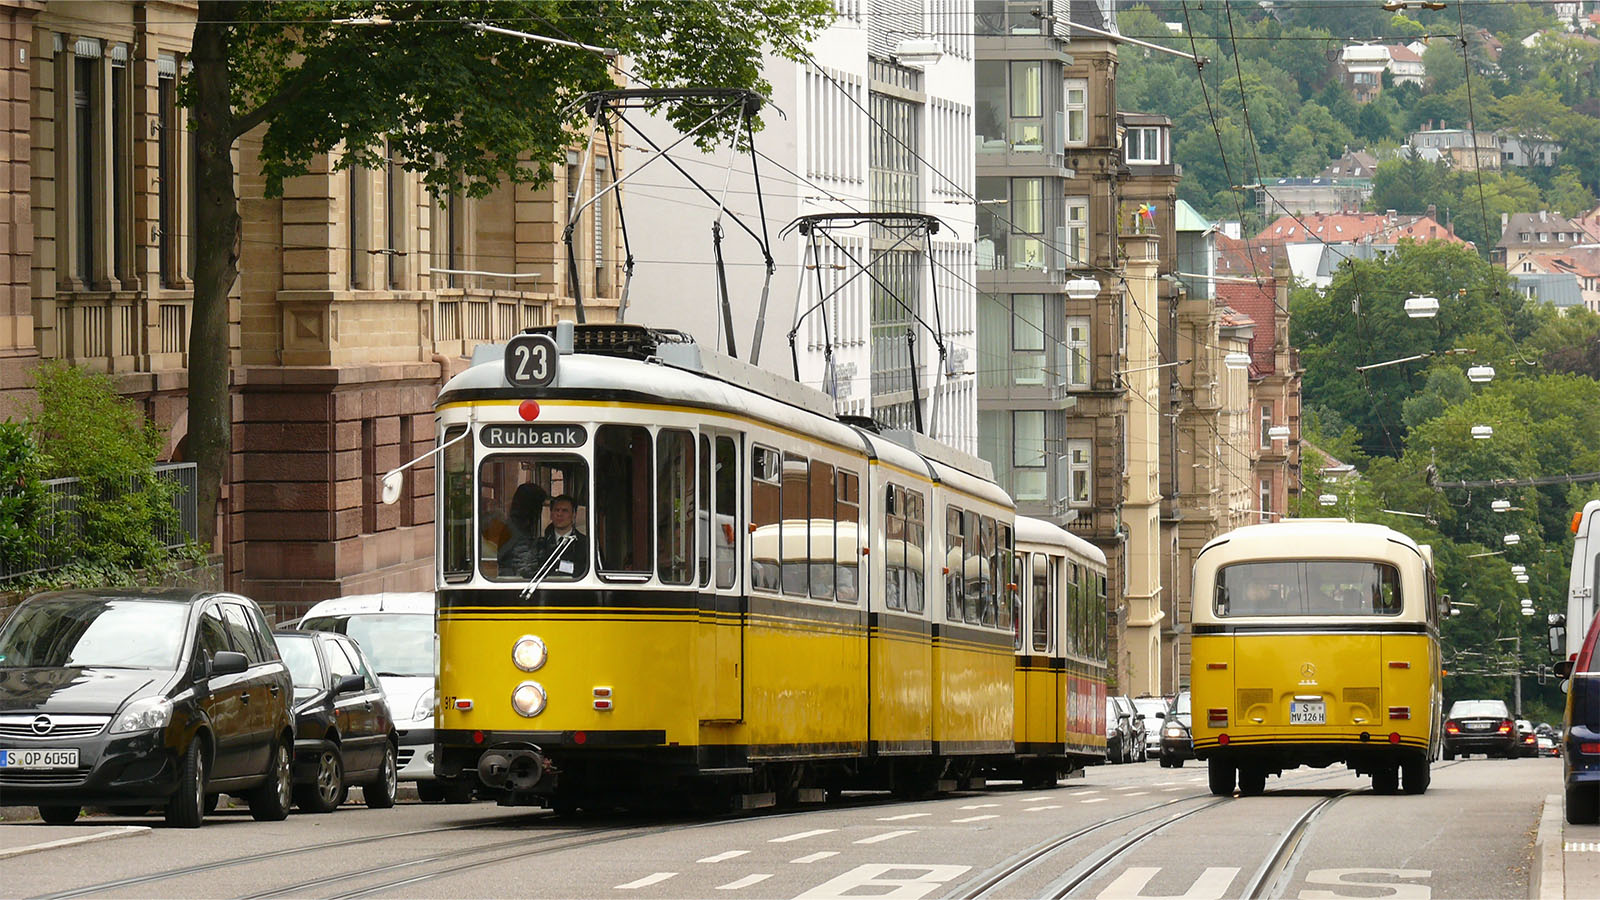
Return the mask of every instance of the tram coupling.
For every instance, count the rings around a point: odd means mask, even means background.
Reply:
[[[553,790],[557,769],[536,745],[528,744],[508,744],[491,747],[482,754],[477,765],[478,776],[484,785],[494,790],[508,790],[514,793],[533,792],[538,786],[543,794]]]

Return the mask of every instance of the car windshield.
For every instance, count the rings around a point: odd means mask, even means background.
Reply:
[[[1186,719],[1191,715],[1191,704],[1189,692],[1186,691],[1179,694],[1176,699],[1175,708],[1175,714]]]
[[[1148,718],[1154,717],[1158,713],[1166,714],[1169,710],[1165,701],[1158,698],[1135,698],[1133,702],[1138,712]]]
[[[117,598],[76,598],[27,603],[18,608],[0,630],[0,668],[45,667],[87,667],[177,669],[189,611],[188,604],[164,601]]]
[[[1508,717],[1508,709],[1502,701],[1473,700],[1469,701],[1458,701],[1450,708],[1449,718],[1478,717],[1504,718]]]
[[[299,626],[302,631],[325,631],[348,635],[360,646],[380,676],[405,676],[434,677],[435,665],[432,616],[420,613],[361,613],[349,615],[321,616],[304,620]]]
[[[318,691],[325,689],[325,681],[321,664],[316,652],[313,638],[276,634],[275,639],[282,657],[289,669],[297,695],[307,690]]]

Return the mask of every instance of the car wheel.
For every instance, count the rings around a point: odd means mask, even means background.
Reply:
[[[295,805],[306,812],[317,813],[331,812],[344,802],[347,793],[341,751],[336,747],[327,747],[318,754],[316,778],[313,783],[297,785],[294,790]]]
[[[1173,768],[1182,768],[1184,762],[1182,758],[1176,758],[1172,761],[1171,766]]]
[[[1445,748],[1442,754],[1443,761],[1452,761],[1456,758],[1456,753],[1453,749]]]
[[[416,788],[420,802],[442,802],[445,798],[445,791],[439,784],[431,782],[417,782]]]
[[[1593,784],[1568,784],[1565,789],[1565,801],[1566,821],[1571,824],[1600,824],[1600,788]]]
[[[49,805],[38,807],[39,816],[46,824],[55,825],[68,825],[76,821],[81,811],[81,806]]]
[[[1401,763],[1401,774],[1404,793],[1411,795],[1419,795],[1425,793],[1431,781],[1431,771],[1430,762],[1423,753],[1404,759]]]
[[[204,748],[201,740],[197,738],[191,742],[180,765],[178,788],[169,800],[165,812],[165,821],[169,826],[182,828],[195,828],[201,826],[205,813],[205,765]]]
[[[391,743],[385,742],[384,757],[379,772],[373,781],[363,785],[363,793],[366,807],[376,809],[385,809],[393,807],[396,801],[398,778],[398,773],[395,746]]]
[[[1213,758],[1208,761],[1208,782],[1211,793],[1218,796],[1231,797],[1234,792],[1238,773],[1234,765],[1217,758]]]
[[[252,817],[258,821],[280,821],[287,818],[292,804],[291,746],[286,742],[278,742],[265,781],[250,793],[248,803]]]
[[[474,798],[474,785],[469,782],[461,782],[447,785],[444,789],[444,801],[449,804],[463,804],[472,802]]]
[[[1250,766],[1240,768],[1238,775],[1239,792],[1241,797],[1248,796],[1259,796],[1264,792],[1267,775],[1265,769]]]

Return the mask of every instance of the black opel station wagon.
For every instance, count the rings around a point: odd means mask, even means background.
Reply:
[[[8,805],[36,805],[47,824],[70,824],[87,804],[131,815],[161,809],[170,825],[197,828],[223,792],[245,797],[257,820],[282,820],[291,806],[292,684],[263,613],[251,599],[232,594],[189,591],[107,590],[45,593],[22,602],[0,628],[0,794]]]

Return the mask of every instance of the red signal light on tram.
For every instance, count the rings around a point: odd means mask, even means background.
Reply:
[[[1392,732],[1388,737],[1388,742],[1391,744],[1399,744],[1401,736],[1397,733]]]
[[[1227,745],[1230,740],[1229,735],[1223,733],[1218,735],[1218,741],[1219,745]]]
[[[538,418],[540,414],[540,405],[534,400],[528,399],[521,402],[518,407],[518,412],[521,418],[525,421],[532,421]]]

